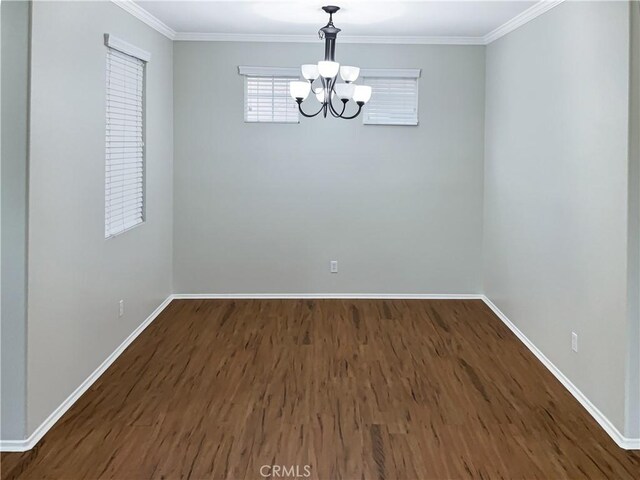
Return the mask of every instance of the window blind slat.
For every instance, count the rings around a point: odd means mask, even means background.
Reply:
[[[144,158],[143,117],[144,99],[143,91],[144,85],[144,61],[108,47],[107,54],[105,156],[105,237],[109,238],[143,222],[144,218]]]

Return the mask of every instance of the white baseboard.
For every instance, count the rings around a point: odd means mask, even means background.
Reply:
[[[581,404],[621,448],[629,450],[640,449],[640,438],[628,438],[621,434],[617,429],[563,373],[484,295],[478,294],[313,294],[306,293],[296,294],[239,294],[174,294],[164,300],[161,305],[121,343],[118,347],[53,413],[25,440],[0,440],[0,451],[13,452],[23,452],[32,449],[38,442],[82,395],[107,369],[121,354],[167,306],[174,299],[478,299],[482,300],[564,386]]]
[[[481,299],[484,297],[479,294],[389,294],[367,293],[281,293],[274,294],[269,293],[225,293],[221,294],[174,294],[173,299],[429,299],[433,300],[438,299]]]
[[[39,441],[69,409],[109,367],[122,353],[168,305],[174,298],[170,295],[122,342],[82,384],[54,411],[49,416],[27,439],[21,440],[0,440],[0,451],[5,452],[23,452],[32,449]]]
[[[578,401],[616,443],[620,447],[627,450],[635,450],[640,449],[640,438],[633,438],[625,437],[594,404],[563,374],[561,370],[552,363],[518,328],[490,299],[482,294],[482,299],[485,303],[496,315],[525,345],[542,363],[563,385]]]
[[[174,299],[481,299],[482,295],[474,294],[341,294],[307,294],[287,293],[283,294],[179,294],[171,295],[160,304],[145,321],[137,327],[81,385],[25,440],[0,440],[0,451],[7,452],[23,452],[32,449],[39,441],[69,409],[121,354],[164,309]]]

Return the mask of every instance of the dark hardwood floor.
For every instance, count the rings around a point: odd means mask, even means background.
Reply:
[[[287,466],[286,478],[294,478],[288,468],[298,466],[299,478],[333,479],[443,479],[447,478],[640,479],[640,453],[621,450],[578,403],[481,301],[297,300],[175,300],[50,431],[32,452],[2,455],[2,478],[47,479],[180,479],[261,479],[261,465]]]

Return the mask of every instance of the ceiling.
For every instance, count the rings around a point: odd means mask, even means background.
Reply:
[[[174,33],[176,39],[220,40],[225,39],[258,39],[285,41],[304,41],[317,39],[317,30],[327,22],[328,16],[319,8],[334,1],[342,8],[334,17],[334,24],[342,30],[339,39],[343,41],[379,41],[391,40],[395,43],[430,43],[419,39],[443,39],[443,43],[486,43],[487,38],[507,25],[516,24],[519,20],[548,10],[551,5],[560,2],[513,0],[492,1],[418,0],[409,1],[351,0],[300,0],[296,1],[264,0],[211,0],[207,1],[175,0],[138,0],[133,6],[168,27],[168,31]]]

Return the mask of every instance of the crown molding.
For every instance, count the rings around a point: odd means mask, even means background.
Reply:
[[[307,43],[316,43],[321,42],[317,35],[293,35],[269,34],[201,33],[176,32],[174,40],[179,41],[255,42]],[[340,44],[406,44],[459,45],[484,45],[484,37],[444,37],[422,36],[351,36],[345,35],[340,37]]]
[[[118,6],[171,40],[175,40],[176,32],[156,17],[151,14],[146,10],[131,0],[111,0],[111,2]]]
[[[448,36],[351,36],[345,35],[340,37],[340,43],[365,44],[435,45],[487,45],[502,37],[564,2],[566,0],[541,0],[528,9],[482,37]],[[314,43],[320,41],[317,35],[250,34],[177,32],[140,6],[132,0],[109,0],[113,3],[126,11],[171,40],[180,41],[242,42]]]
[[[564,2],[566,0],[541,0],[526,10],[484,36],[483,39],[485,46],[515,30],[525,24]]]

